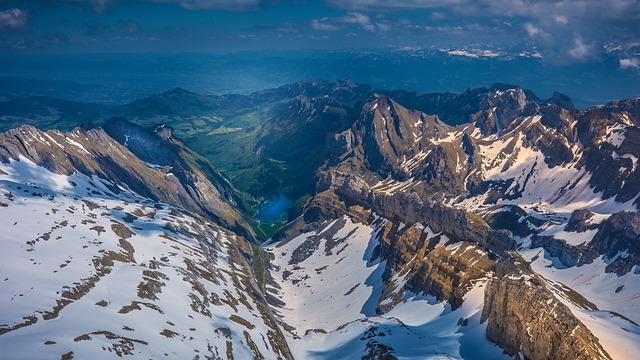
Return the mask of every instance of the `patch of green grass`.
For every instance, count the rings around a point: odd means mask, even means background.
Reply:
[[[257,283],[264,293],[266,291],[265,287],[266,277],[266,268],[268,261],[267,257],[267,253],[256,245],[251,243],[252,252],[253,250],[252,265],[253,269],[256,276]]]
[[[310,194],[305,194],[294,201],[290,207],[287,212],[288,218],[288,219],[292,220],[297,218],[298,217],[302,214],[302,210],[307,201],[313,196]]]
[[[269,222],[263,222],[257,223],[252,226],[257,235],[259,240],[265,241],[271,238],[275,232],[285,225],[287,221],[279,220]]]
[[[209,132],[207,135],[227,134],[243,130],[243,128],[234,128],[223,126],[220,127]]]

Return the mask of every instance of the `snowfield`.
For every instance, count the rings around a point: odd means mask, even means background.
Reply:
[[[64,176],[54,174],[24,159],[0,166],[0,284],[0,357],[5,359],[116,358],[128,355],[138,358],[225,358],[232,355],[239,359],[253,358],[258,352],[269,359],[279,356],[269,341],[274,332],[261,312],[265,309],[252,298],[243,263],[236,260],[234,236],[214,225],[169,205],[153,202],[124,190],[116,194],[114,186],[99,179],[80,175]]]
[[[378,244],[376,234],[384,226],[384,222],[376,227],[353,222],[346,216],[327,224],[321,231],[301,235],[284,244],[272,244],[265,246],[267,250],[275,255],[273,274],[278,286],[267,289],[285,303],[276,311],[283,322],[291,326],[286,334],[295,357],[301,359],[356,359],[366,354],[366,349],[375,346],[387,346],[393,349],[392,354],[400,359],[493,359],[510,358],[486,339],[486,324],[479,324],[483,305],[483,290],[486,280],[477,282],[473,288],[466,296],[463,306],[452,312],[450,305],[426,295],[407,293],[402,301],[384,315],[376,314],[375,307],[380,298],[383,287],[382,275],[385,263],[374,257],[374,250]],[[468,319],[468,324],[464,327],[457,323],[462,318]],[[300,250],[304,250],[304,256],[299,256]]]

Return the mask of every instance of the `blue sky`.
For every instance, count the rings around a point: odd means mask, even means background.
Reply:
[[[640,65],[640,0],[439,0],[327,0],[323,1],[251,0],[42,0],[0,1],[0,51],[4,53],[94,53],[99,52],[205,52],[222,53],[252,50],[287,49],[352,49],[418,47],[466,48],[507,52],[538,54],[550,62],[562,64],[597,61],[608,54],[615,53],[622,68],[637,69]]]

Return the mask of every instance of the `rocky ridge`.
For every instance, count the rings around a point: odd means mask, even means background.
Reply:
[[[0,161],[5,163],[23,157],[58,174],[68,175],[78,172],[87,175],[94,175],[112,181],[120,187],[128,189],[151,199],[174,204],[208,217],[224,226],[235,230],[251,239],[256,237],[240,213],[224,196],[230,191],[222,186],[216,187],[199,167],[187,163],[183,154],[179,152],[186,149],[174,143],[166,144],[159,136],[152,136],[156,145],[151,152],[155,153],[160,163],[145,163],[126,146],[120,144],[100,128],[77,128],[69,133],[63,133],[55,130],[43,132],[28,125],[0,134]],[[139,139],[131,134],[132,146]],[[141,153],[140,147],[131,147],[134,152]],[[124,133],[119,135],[126,139],[131,133]],[[155,151],[159,148],[164,149],[165,153]],[[168,150],[175,146],[179,150]],[[117,187],[113,191],[119,191]]]

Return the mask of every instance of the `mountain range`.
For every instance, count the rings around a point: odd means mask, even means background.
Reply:
[[[0,106],[3,132],[0,136],[0,222],[5,229],[0,276],[5,283],[0,324],[0,347],[14,358],[74,358],[119,356],[192,358],[375,359],[418,358],[633,359],[640,350],[640,169],[640,99],[621,100],[579,110],[568,95],[555,93],[547,100],[515,85],[499,84],[458,93],[419,93],[401,90],[388,91],[342,79],[337,81],[307,80],[246,95],[200,95],[180,88],[112,108],[101,106],[3,94]],[[278,222],[263,222],[253,217],[259,204],[282,195],[294,203]]]

